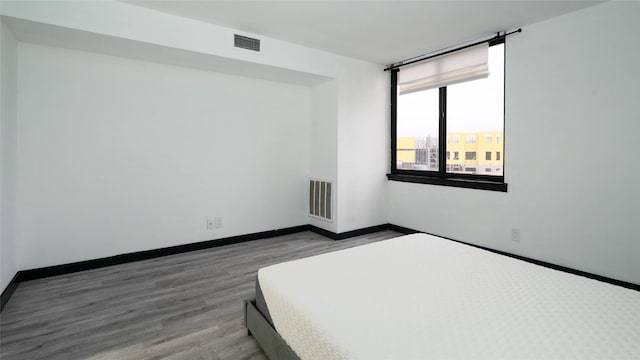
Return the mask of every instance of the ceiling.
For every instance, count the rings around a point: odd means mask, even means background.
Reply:
[[[520,0],[502,1],[305,1],[214,1],[208,0],[190,1],[124,0],[129,3],[160,11],[294,43],[379,64],[389,64],[441,49],[492,35],[499,31],[510,30],[584,8],[603,1],[570,0],[566,1],[524,1]]]

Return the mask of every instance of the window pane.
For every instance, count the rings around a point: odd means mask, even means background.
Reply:
[[[466,140],[464,142],[448,144],[447,151],[459,152],[465,154],[464,159],[459,160],[453,159],[447,161],[448,172],[459,173],[503,176],[502,161],[499,152],[503,152],[501,139],[504,135],[504,44],[500,44],[489,47],[489,77],[477,80],[447,86],[447,136],[458,137]],[[492,151],[497,154],[494,160],[491,156]],[[477,153],[484,154],[486,156],[476,156]],[[482,138],[486,141],[476,141]],[[490,141],[495,137],[496,141]]]
[[[439,92],[437,88],[402,95],[398,95],[397,112],[397,136],[396,141],[397,169],[402,169],[428,171],[438,171],[438,162]]]

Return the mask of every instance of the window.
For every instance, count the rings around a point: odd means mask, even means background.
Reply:
[[[426,149],[422,148],[419,148],[415,149],[415,164],[418,166],[422,165],[423,166],[427,164],[427,154]]]
[[[428,65],[432,61],[451,56],[445,55],[418,64],[391,70],[392,82],[392,159],[390,179],[395,180],[477,188],[502,191],[507,191],[502,169],[498,168],[488,171],[480,165],[477,155],[477,151],[485,151],[485,160],[492,160],[491,152],[496,151],[496,161],[504,147],[498,146],[504,127],[504,38],[490,42],[488,47],[484,45],[484,65],[487,71],[453,79],[442,83],[440,79],[451,74],[446,71],[427,76],[424,69],[430,66],[439,69],[447,69],[442,64]],[[425,149],[426,160],[422,167],[418,162],[409,164],[402,161],[400,139],[414,139],[417,148]],[[491,144],[488,148],[478,144],[478,137],[484,137],[486,144]],[[459,157],[460,152],[464,153],[464,160]],[[471,47],[469,53],[477,50]],[[462,136],[464,144],[459,143]],[[480,64],[474,68],[481,69]],[[497,139],[492,143],[494,135]]]
[[[429,153],[429,165],[430,169],[438,169],[438,153],[437,148],[430,148],[428,149]]]
[[[475,144],[476,142],[476,135],[467,135],[465,141],[466,144]]]

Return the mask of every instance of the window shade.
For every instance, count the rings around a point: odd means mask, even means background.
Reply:
[[[488,43],[485,43],[449,54],[436,57],[424,62],[402,68],[398,73],[398,88],[401,95],[417,91],[446,86],[451,84],[483,78],[489,76],[488,61]]]

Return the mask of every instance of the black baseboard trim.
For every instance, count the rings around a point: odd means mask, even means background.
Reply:
[[[9,300],[18,286],[19,280],[19,273],[21,272],[17,272],[9,283],[3,291],[0,297],[0,311],[2,311]]]
[[[235,244],[243,242],[280,236],[306,231],[308,230],[308,225],[302,225],[293,227],[230,237],[187,244],[130,253],[72,263],[21,271],[18,274],[18,282],[26,281],[94,269],[136,261],[144,260],[171,255],[221,246]]]
[[[369,234],[390,229],[390,224],[383,224],[354,230],[340,233],[335,233],[318,227],[313,225],[309,225],[309,230],[320,235],[327,237],[334,240],[342,240],[350,238]]]
[[[335,233],[308,224],[298,226],[218,239],[136,252],[89,260],[52,266],[19,271],[11,282],[15,284],[12,289],[7,288],[3,294],[3,302],[8,300],[19,282],[33,280],[110,266],[182,253],[250,241],[269,238],[307,231],[312,231],[326,237],[336,240],[340,240],[385,230],[389,229],[389,224],[384,224],[342,233]]]
[[[337,234],[328,230],[323,229],[319,227],[310,224],[308,230],[312,232],[323,236],[331,239],[336,240]]]
[[[410,234],[419,233],[420,231],[392,224],[388,224],[388,230],[394,231],[397,232],[404,234]]]
[[[423,233],[470,246],[485,250],[498,254],[513,258],[541,266],[568,273],[611,284],[638,291],[640,291],[640,285],[633,283],[587,272],[539,260],[494,249],[450,238],[443,236],[430,233],[427,232],[415,231],[415,233]]]
[[[18,271],[1,295],[0,312],[9,300],[20,282],[44,278],[132,262],[204,249],[291,234],[307,231],[313,232],[334,240],[341,240],[353,237],[365,235],[381,231],[389,230],[404,234],[424,233],[445,239],[485,250],[538,265],[604,282],[634,290],[640,291],[640,285],[578,270],[489,248],[442,236],[412,229],[392,224],[383,224],[341,233],[335,233],[309,224],[298,226],[206,241],[124,254],[108,257],[28,270]]]

